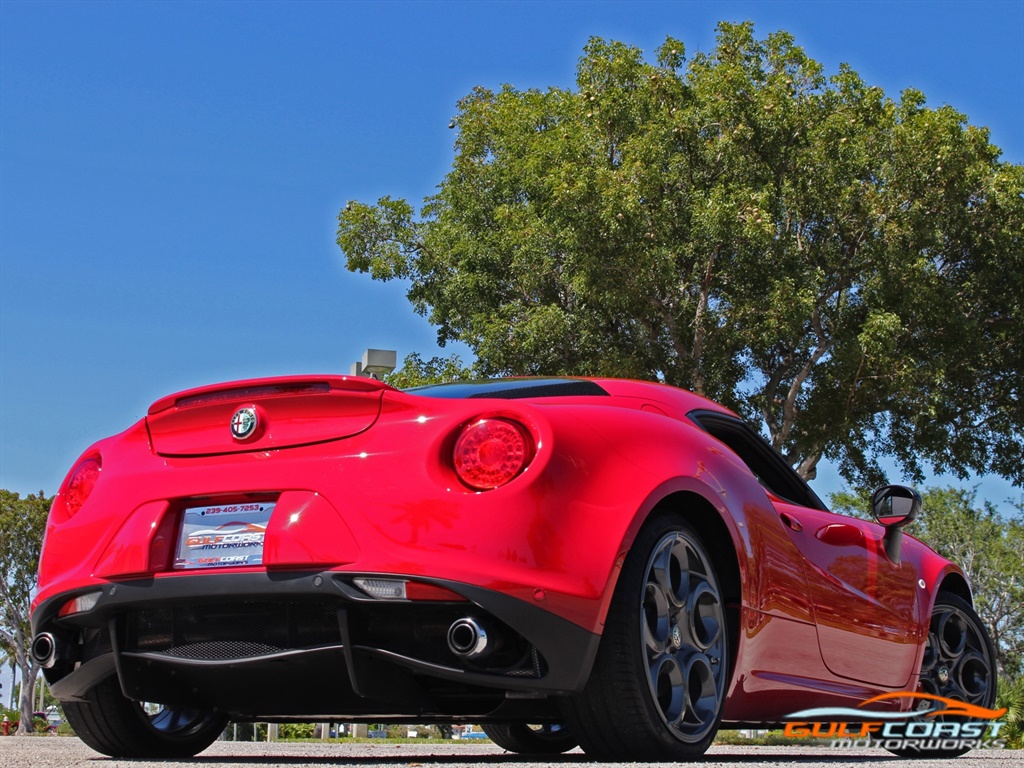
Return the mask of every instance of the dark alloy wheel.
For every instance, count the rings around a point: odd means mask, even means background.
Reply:
[[[701,756],[710,745],[719,727],[728,681],[728,635],[723,600],[716,571],[700,536],[683,518],[661,514],[646,523],[628,555],[613,598],[594,669],[583,693],[567,700],[567,715],[570,726],[589,756],[604,760],[683,761]]]
[[[983,623],[969,603],[958,595],[942,591],[936,597],[920,676],[919,691],[991,709],[995,705],[997,677],[994,647]],[[934,749],[894,749],[889,751],[904,757],[940,758],[955,757],[971,750],[967,749]],[[934,703],[922,699],[922,706],[930,708]],[[952,720],[963,719],[954,717],[943,718]]]
[[[191,757],[202,751],[215,741],[226,725],[226,716],[215,712],[187,707],[158,706],[148,707],[125,697],[115,676],[106,679],[88,691],[82,702],[63,702],[63,709],[76,735],[94,750],[113,757],[161,759]]]
[[[504,749],[521,754],[541,755],[546,754],[559,754],[570,750],[578,746],[578,741],[569,728],[563,724],[551,723],[535,725],[517,722],[504,724],[488,724],[481,727],[493,742]]]

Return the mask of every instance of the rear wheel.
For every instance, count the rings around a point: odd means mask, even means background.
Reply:
[[[482,729],[494,743],[507,750],[521,754],[557,754],[571,750],[579,744],[569,728],[561,724],[532,725],[523,723],[485,724]]]
[[[205,749],[218,737],[226,724],[226,717],[215,712],[193,708],[161,706],[147,707],[123,696],[117,677],[110,677],[87,691],[82,702],[63,702],[63,709],[72,728],[82,741],[98,752],[114,757],[143,758],[157,759],[191,757]]]
[[[997,676],[994,648],[982,621],[969,603],[958,595],[947,592],[939,592],[934,607],[920,676],[919,691],[991,709],[995,705]],[[894,749],[888,751],[904,757],[941,758],[955,757],[971,750],[965,749]],[[933,709],[935,702],[922,700],[922,706]],[[964,719],[956,717],[941,717],[953,721]]]
[[[728,637],[723,600],[716,571],[699,534],[683,519],[665,514],[652,519],[641,530],[624,564],[608,615],[605,630],[591,676],[583,693],[566,700],[568,723],[589,756],[604,760],[682,761],[700,757],[710,745],[719,727],[728,681]]]

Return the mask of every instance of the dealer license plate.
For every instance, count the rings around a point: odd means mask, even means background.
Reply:
[[[275,504],[271,502],[219,505],[190,508],[184,511],[179,541],[174,565],[175,569],[198,569],[258,565],[262,564],[265,532]]]

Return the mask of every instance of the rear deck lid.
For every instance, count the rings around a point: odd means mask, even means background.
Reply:
[[[196,388],[162,398],[150,407],[146,420],[154,451],[162,456],[194,456],[269,450],[312,444],[349,437],[369,429],[379,416],[383,391],[391,387],[373,379],[347,376],[302,376],[241,381]]]

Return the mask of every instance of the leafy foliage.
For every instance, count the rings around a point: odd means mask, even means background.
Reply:
[[[1007,747],[1015,749],[1024,749],[1024,677],[1019,677],[1014,680],[1001,680],[996,704],[997,708],[1006,707],[1008,711],[1005,717],[1006,724],[999,733],[1000,737],[1006,739]]]
[[[402,367],[384,377],[385,382],[400,389],[472,379],[474,374],[471,368],[464,366],[459,355],[452,355],[446,358],[434,357],[424,362],[418,353],[412,353],[404,359]]]
[[[923,512],[907,531],[964,569],[971,583],[976,610],[986,626],[996,646],[998,663],[1004,679],[1013,680],[1024,674],[1024,522],[1018,517],[1004,517],[988,502],[978,506],[974,492],[946,487],[926,489],[922,494]],[[831,497],[834,511],[869,517],[867,497],[840,492]]]
[[[1024,308],[1024,167],[1002,162],[987,133],[951,107],[927,108],[922,93],[909,89],[895,102],[845,65],[831,77],[782,31],[757,40],[751,24],[720,24],[717,48],[686,61],[683,43],[668,37],[651,64],[635,46],[594,38],[583,49],[574,89],[529,90],[476,88],[458,103],[453,168],[418,213],[407,201],[383,196],[374,206],[352,200],[339,214],[338,242],[350,268],[380,280],[409,280],[408,299],[437,326],[439,343],[460,339],[474,350],[479,374],[587,374],[656,378],[706,394],[764,422],[773,444],[809,479],[823,456],[837,461],[845,478],[868,485],[880,482],[879,456],[893,455],[908,475],[919,479],[924,459],[941,472],[993,471],[1024,483],[1024,410],[1020,402]]]
[[[317,726],[313,723],[282,723],[279,727],[279,737],[282,739],[313,739]]]
[[[23,682],[19,698],[20,720],[27,724],[32,722],[32,705],[35,677],[38,669],[29,655],[31,640],[29,613],[32,592],[34,588],[46,522],[52,499],[45,496],[42,491],[37,495],[31,494],[23,499],[16,493],[0,488],[0,645],[12,651]]]

